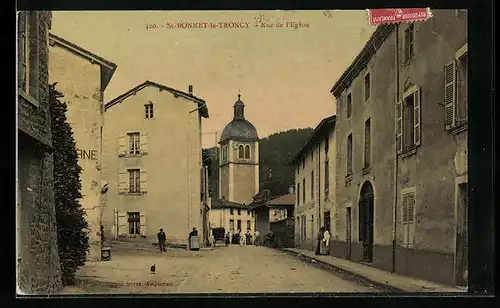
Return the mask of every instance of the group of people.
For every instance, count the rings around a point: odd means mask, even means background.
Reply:
[[[329,231],[325,227],[321,227],[318,233],[317,238],[318,241],[315,253],[317,255],[329,255],[330,251],[330,246],[329,248],[330,240],[330,236],[331,238]]]
[[[260,242],[260,235],[259,231],[255,231],[253,236],[250,230],[247,230],[246,234],[242,234],[241,230],[236,231],[238,232],[232,234],[229,232],[226,233],[225,240],[225,244],[227,245],[231,244],[248,245],[254,245],[258,246]]]
[[[199,250],[200,246],[199,248],[198,232],[196,228],[193,228],[188,237],[188,248],[191,250],[195,251]],[[160,228],[158,233],[157,235],[159,247],[160,252],[165,252],[166,250],[166,235],[163,229],[164,228]]]

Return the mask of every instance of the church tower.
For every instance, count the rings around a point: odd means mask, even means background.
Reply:
[[[256,128],[249,121],[245,119],[244,112],[245,105],[241,100],[241,96],[239,93],[238,98],[233,107],[234,109],[234,118],[223,130],[219,143],[221,151],[219,162],[219,198],[238,203],[244,204],[248,204],[252,202],[254,197],[259,191],[259,141]]]

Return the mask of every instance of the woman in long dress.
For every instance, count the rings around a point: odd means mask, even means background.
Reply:
[[[318,233],[317,238],[317,244],[316,248],[315,255],[320,255],[321,253],[322,246],[324,233],[324,227],[321,227]]]
[[[331,237],[329,231],[325,227],[322,241],[322,245],[321,254],[324,255],[329,255],[329,251],[330,237]]]
[[[198,231],[194,227],[193,230],[189,235],[189,246],[190,250],[197,251],[198,251],[200,247],[199,248]]]

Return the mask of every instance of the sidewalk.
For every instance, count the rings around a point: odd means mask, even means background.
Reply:
[[[435,283],[388,272],[374,267],[343,259],[331,256],[326,256],[322,255],[318,256],[312,251],[300,249],[288,248],[284,248],[282,249],[295,255],[305,257],[328,265],[340,270],[360,277],[374,284],[389,287],[389,288],[405,292],[431,292],[464,293],[467,291],[461,289],[442,285]]]

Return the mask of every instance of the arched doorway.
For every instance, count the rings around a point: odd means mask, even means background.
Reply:
[[[360,193],[359,206],[359,239],[363,246],[363,255],[364,261],[368,262],[372,262],[373,258],[373,243],[374,235],[373,228],[374,214],[373,216],[374,208],[374,194],[372,186],[370,182],[366,181],[363,185]]]

